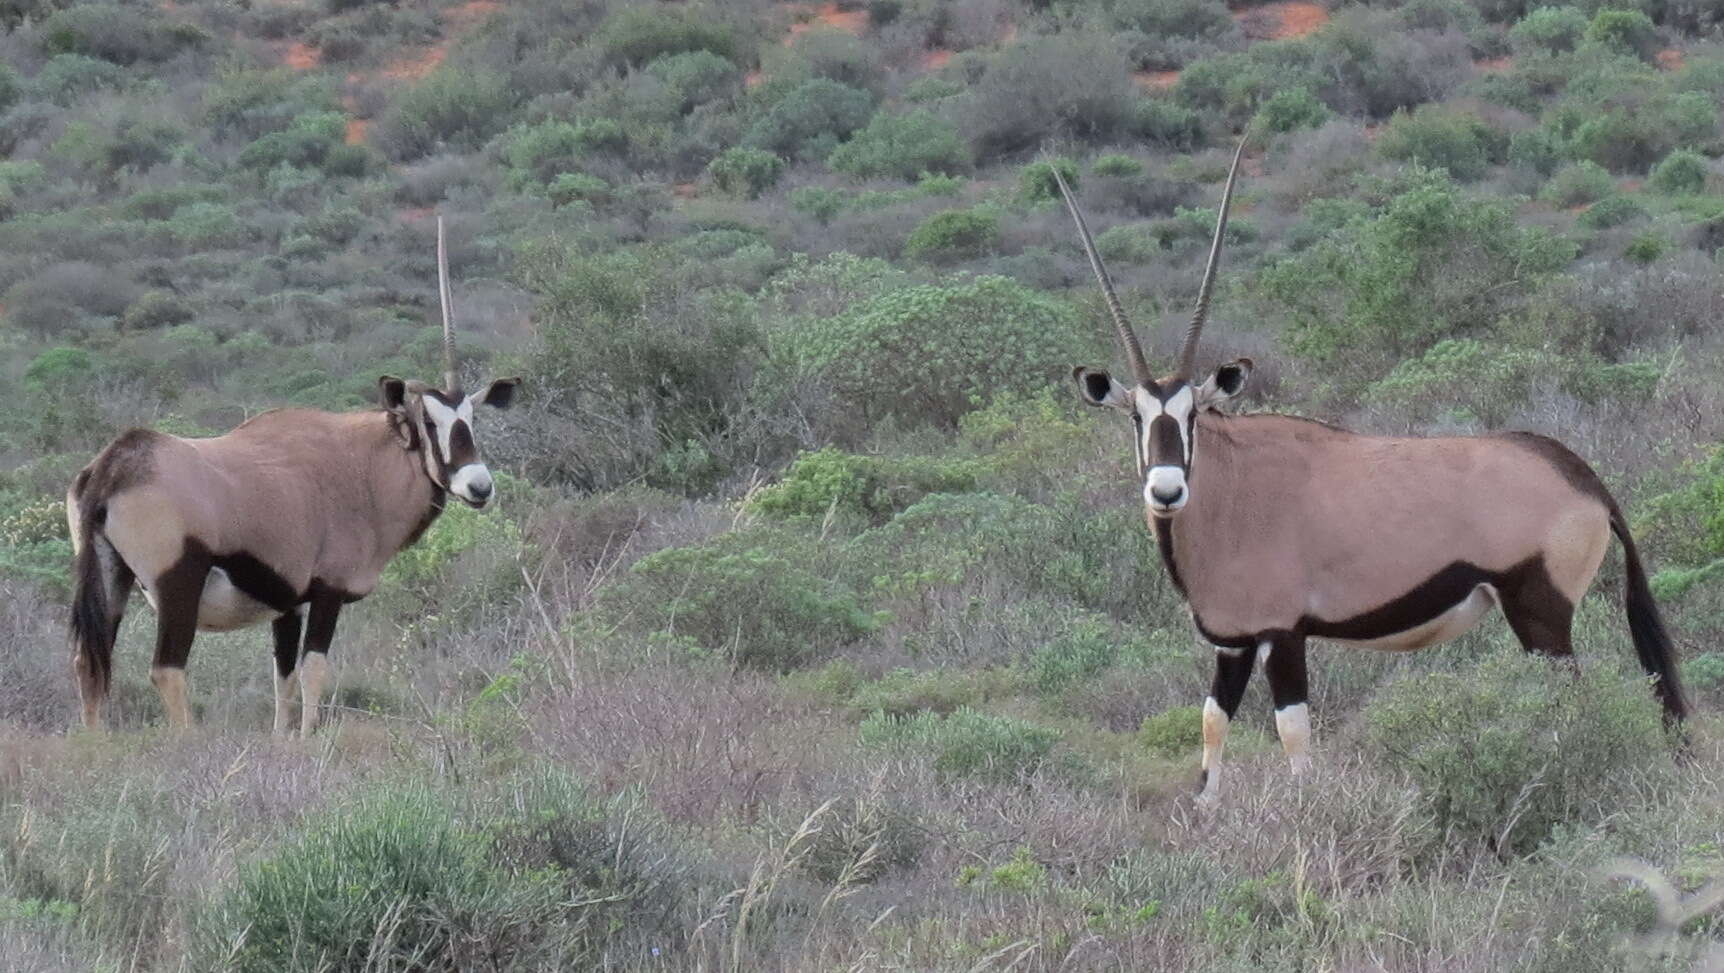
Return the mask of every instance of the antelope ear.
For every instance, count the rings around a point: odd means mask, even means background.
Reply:
[[[378,380],[380,400],[385,409],[392,412],[401,410],[404,405],[407,393],[407,383],[402,379],[393,376],[383,375]]]
[[[1073,368],[1072,374],[1082,397],[1088,404],[1098,407],[1109,407],[1122,411],[1131,411],[1132,399],[1130,390],[1104,370],[1081,367]]]
[[[1241,358],[1218,367],[1202,387],[1198,396],[1200,407],[1215,407],[1238,394],[1245,386],[1255,365],[1251,358]]]
[[[518,376],[493,380],[480,395],[473,397],[475,402],[500,409],[507,409],[512,403],[515,392],[521,380]]]

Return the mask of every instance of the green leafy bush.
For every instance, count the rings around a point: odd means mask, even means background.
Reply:
[[[1400,363],[1387,376],[1370,386],[1364,397],[1369,402],[1393,408],[1413,421],[1430,421],[1444,415],[1476,419],[1489,427],[1500,426],[1515,408],[1522,404],[1540,376],[1546,377],[1554,370],[1546,357],[1531,352],[1488,344],[1474,339],[1444,339],[1419,356]]]
[[[1035,651],[1026,662],[1026,682],[1039,695],[1053,697],[1073,685],[1087,681],[1113,666],[1118,656],[1118,633],[1101,619],[1089,618],[1078,621],[1067,631]]]
[[[1492,656],[1469,671],[1412,673],[1396,679],[1378,693],[1365,711],[1368,744],[1378,760],[1409,774],[1437,815],[1439,825],[1508,853],[1530,853],[1560,826],[1595,821],[1613,813],[1671,767],[1659,713],[1644,680],[1606,662],[1592,663],[1577,671],[1517,649]]]
[[[502,156],[510,171],[510,182],[518,187],[548,183],[560,174],[574,170],[581,162],[599,153],[617,153],[626,147],[626,135],[616,121],[606,118],[570,122],[554,119],[530,125],[518,126],[506,135],[503,141]]]
[[[1054,172],[1056,168],[1067,185],[1075,193],[1080,185],[1077,163],[1069,159],[1060,158],[1051,160],[1039,160],[1024,167],[1019,174],[1018,198],[1024,202],[1033,203],[1057,200],[1061,198]]]
[[[681,111],[686,113],[701,105],[727,98],[741,89],[742,74],[735,64],[710,50],[700,49],[662,56],[652,61],[646,68],[647,73],[661,80],[679,95]]]
[[[1584,12],[1572,6],[1539,7],[1527,13],[1508,33],[1516,52],[1524,55],[1536,52],[1567,53],[1578,47],[1588,31],[1588,20]]]
[[[765,514],[822,518],[833,512],[860,517],[880,524],[930,494],[964,492],[976,489],[979,462],[916,457],[882,457],[855,455],[830,447],[801,455],[779,481],[753,494],[748,506]]]
[[[1472,181],[1481,177],[1490,163],[1507,148],[1506,140],[1474,114],[1442,106],[1425,105],[1408,112],[1396,112],[1385,127],[1376,143],[1377,151],[1386,158],[1404,161],[1415,161],[1430,168],[1445,168],[1458,181]]]
[[[566,172],[555,177],[546,188],[546,196],[557,206],[567,206],[576,202],[583,202],[596,206],[609,197],[611,186],[601,178],[584,173]]]
[[[1198,705],[1173,707],[1144,718],[1137,735],[1138,744],[1148,752],[1168,759],[1186,759],[1198,751],[1202,743],[1202,711]]]
[[[917,285],[888,292],[835,315],[811,319],[784,337],[785,350],[800,374],[823,376],[837,393],[873,420],[891,414],[905,421],[955,425],[959,417],[996,396],[1035,390],[1063,375],[1094,341],[1070,307],[1003,277],[982,277],[946,285]]]
[[[1097,175],[1124,178],[1133,178],[1143,175],[1147,169],[1142,162],[1131,156],[1120,154],[1105,154],[1098,157],[1092,162],[1091,169]]]
[[[505,76],[486,70],[465,70],[444,66],[400,96],[378,123],[374,136],[377,144],[394,159],[406,161],[424,157],[443,145],[473,150],[507,126],[513,101]]]
[[[770,151],[742,146],[738,146],[726,150],[711,161],[707,170],[720,190],[752,200],[776,183],[783,168],[783,160]]]
[[[955,127],[926,110],[916,110],[905,114],[878,113],[847,142],[837,148],[827,160],[832,169],[862,178],[894,178],[912,180],[925,173],[957,173],[969,168],[968,150]]]
[[[977,158],[985,159],[1035,148],[1055,137],[1064,136],[1100,143],[1122,134],[1132,124],[1137,94],[1130,79],[1131,64],[1109,37],[1078,31],[1068,31],[1050,35],[1032,35],[1006,48],[989,65],[983,77],[973,86],[961,121]]]
[[[738,666],[784,672],[863,637],[877,625],[877,619],[863,611],[854,593],[827,577],[819,554],[807,540],[765,530],[729,533],[700,546],[664,549],[638,561],[626,577],[606,587],[600,594],[599,612],[638,629],[687,639],[693,649],[733,659]]]
[[[148,8],[93,2],[58,11],[44,21],[36,33],[42,48],[48,55],[77,54],[98,58],[123,66],[142,61],[163,61],[188,48],[194,48],[209,40],[208,35],[191,23],[163,20]]]
[[[60,54],[51,58],[31,80],[30,91],[36,97],[60,106],[69,106],[88,94],[100,91],[119,91],[126,88],[130,79],[125,68],[110,61],[79,54]]]
[[[1640,235],[1630,242],[1624,250],[1624,257],[1639,264],[1649,264],[1655,262],[1671,250],[1671,244],[1667,238],[1656,232],[1648,232]]]
[[[1615,193],[1616,189],[1615,179],[1602,167],[1591,161],[1585,160],[1565,166],[1556,172],[1540,191],[1539,197],[1562,207],[1570,207],[1593,203]]]
[[[750,127],[745,137],[745,144],[766,149],[787,158],[824,160],[845,139],[868,123],[874,112],[874,98],[869,93],[825,78],[817,78],[805,82],[787,93]]]
[[[701,6],[671,7],[654,5],[625,5],[616,9],[600,26],[595,41],[608,60],[615,64],[639,67],[662,57],[688,52],[705,51],[734,62],[742,52],[742,45],[732,29],[707,18],[707,10]]]
[[[1657,31],[1650,18],[1639,10],[1606,8],[1598,11],[1586,27],[1585,42],[1617,54],[1649,59],[1657,47]]]
[[[1294,87],[1278,91],[1266,101],[1258,111],[1253,126],[1277,133],[1283,133],[1320,126],[1332,117],[1332,111],[1306,87]]]
[[[1702,154],[1689,149],[1676,149],[1658,163],[1649,176],[1648,184],[1659,191],[1670,194],[1697,193],[1703,191],[1709,171],[1708,161]]]
[[[341,144],[345,132],[346,118],[341,112],[319,111],[298,115],[284,130],[263,135],[245,148],[239,156],[239,165],[256,170],[270,170],[282,165],[303,168],[320,166],[333,148]]]
[[[154,329],[170,327],[191,320],[195,315],[192,309],[176,295],[168,291],[152,290],[144,293],[126,309],[121,318],[122,327],[129,329]]]
[[[945,716],[925,712],[902,718],[876,713],[863,722],[859,731],[863,746],[927,754],[938,772],[954,777],[970,777],[1000,783],[1013,783],[1049,764],[1061,735],[1058,731],[1016,719],[983,713],[966,707]]]
[[[1581,225],[1593,229],[1607,229],[1628,223],[1647,216],[1645,208],[1631,197],[1619,194],[1613,194],[1588,207],[1580,216],[1577,222]]]
[[[904,251],[907,258],[939,263],[970,259],[990,253],[999,242],[999,220],[991,210],[979,209],[949,210],[927,217],[907,238]]]

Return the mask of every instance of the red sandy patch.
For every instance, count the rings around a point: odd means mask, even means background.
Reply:
[[[867,12],[862,9],[847,11],[839,9],[837,2],[826,2],[812,10],[812,16],[808,19],[792,24],[784,41],[786,45],[792,44],[797,37],[817,27],[826,27],[843,31],[853,34],[861,34],[865,28],[868,20]]]
[[[743,79],[744,86],[751,89],[759,85],[765,80],[763,72],[757,68],[746,73]]]
[[[1508,55],[1495,58],[1479,60],[1474,62],[1475,70],[1483,74],[1493,74],[1504,73],[1512,69],[1514,65],[1514,59]]]
[[[1631,177],[1622,179],[1618,185],[1620,190],[1624,192],[1635,192],[1642,188],[1643,184],[1643,180]]]
[[[690,199],[696,197],[699,188],[695,182],[681,182],[673,185],[672,191],[674,196],[680,199]]]
[[[458,29],[470,29],[479,25],[482,21],[498,11],[501,6],[500,0],[467,0],[469,1],[444,12],[444,17]]]
[[[398,216],[403,220],[409,222],[419,222],[429,219],[435,215],[435,207],[407,207],[397,211]]]
[[[1655,61],[1659,68],[1666,71],[1675,71],[1681,69],[1685,62],[1684,54],[1679,50],[1672,48],[1667,48],[1656,53]]]
[[[349,118],[346,123],[344,142],[349,145],[362,145],[366,140],[369,128],[372,124],[370,120],[354,118]]]
[[[1329,11],[1319,4],[1308,0],[1278,0],[1273,2],[1232,12],[1234,19],[1239,22],[1247,37],[1253,40],[1271,40],[1303,37],[1314,32],[1330,20]]]
[[[1133,78],[1140,86],[1152,90],[1169,90],[1179,81],[1180,72],[1174,69],[1166,71],[1139,71],[1133,73]]]
[[[502,7],[499,0],[470,0],[445,11],[444,16],[448,28],[443,39],[425,48],[416,54],[393,61],[380,72],[381,77],[399,81],[416,81],[427,77],[444,62],[457,36],[471,31]]]
[[[945,67],[951,60],[955,53],[950,50],[946,49],[935,49],[929,51],[923,56],[921,66],[924,71],[937,71]]]
[[[321,53],[319,49],[300,41],[296,41],[289,45],[282,57],[282,61],[285,66],[297,71],[313,70],[321,65]]]

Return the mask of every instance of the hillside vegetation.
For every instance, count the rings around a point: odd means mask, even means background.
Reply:
[[[1724,864],[1724,274],[1724,49],[1718,0],[1282,2],[1228,9],[1218,0],[872,0],[866,3],[358,0],[0,1],[0,797],[0,969],[23,970],[1597,970],[1716,969],[1724,931],[1715,893]],[[1068,369],[1116,358],[1102,303],[1054,187],[1053,165],[1074,185],[1152,356],[1166,362],[1195,294],[1228,158],[1243,128],[1253,131],[1201,366],[1248,354],[1259,363],[1246,408],[1286,410],[1378,433],[1544,432],[1563,440],[1600,470],[1640,537],[1697,706],[1685,750],[1667,737],[1629,650],[1617,553],[1579,612],[1579,674],[1524,657],[1499,619],[1450,646],[1402,657],[1324,646],[1312,652],[1315,770],[1289,778],[1260,682],[1242,706],[1220,809],[1194,808],[1201,703],[1211,671],[1145,529],[1124,423],[1078,404]],[[78,733],[66,649],[66,484],[106,441],[132,425],[210,436],[277,405],[365,409],[381,375],[439,376],[433,225],[448,222],[463,375],[522,374],[524,402],[478,419],[500,502],[447,513],[340,624],[332,725],[311,741],[272,741],[269,630],[199,636],[190,669],[197,730],[169,733],[148,676],[154,617],[137,600],[121,635],[110,736]]]

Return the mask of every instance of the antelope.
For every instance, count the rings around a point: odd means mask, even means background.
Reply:
[[[86,728],[102,729],[114,644],[132,586],[138,583],[158,618],[151,678],[173,727],[191,725],[185,670],[196,631],[231,631],[272,619],[274,645],[275,733],[289,736],[295,694],[300,695],[300,735],[314,731],[328,676],[328,657],[341,607],[370,594],[393,555],[415,542],[442,512],[450,493],[473,508],[484,508],[493,493],[493,478],[481,458],[473,435],[474,405],[508,408],[520,379],[500,378],[475,395],[464,394],[456,373],[450,287],[442,221],[438,218],[437,248],[444,359],[443,388],[386,375],[378,379],[382,409],[340,414],[304,409],[266,411],[218,438],[183,438],[145,429],[125,431],[74,477],[66,499],[75,557],[70,627],[75,675]]]
[[[1672,648],[1621,509],[1588,463],[1554,439],[1522,431],[1471,437],[1416,438],[1363,435],[1310,419],[1274,414],[1230,414],[1220,408],[1245,388],[1254,366],[1248,357],[1229,362],[1197,382],[1193,366],[1213,287],[1244,140],[1227,177],[1196,306],[1171,374],[1156,378],[1114,289],[1079,206],[1056,165],[1054,174],[1132,370],[1129,384],[1098,368],[1077,367],[1072,373],[1083,401],[1130,417],[1146,516],[1168,576],[1187,603],[1196,631],[1216,652],[1213,685],[1203,705],[1200,802],[1216,801],[1225,739],[1255,665],[1260,660],[1272,698],[1278,735],[1295,775],[1307,770],[1310,734],[1306,651],[1308,638],[1386,650],[1416,650],[1452,639],[1468,631],[1495,604],[1526,651],[1570,658],[1574,608],[1595,577],[1613,533],[1624,549],[1627,618],[1635,650],[1671,725],[1686,715]]]

